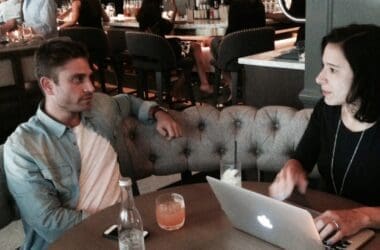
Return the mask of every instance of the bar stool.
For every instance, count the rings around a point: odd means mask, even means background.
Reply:
[[[232,81],[231,86],[232,104],[237,104],[238,86],[242,78],[241,74],[243,67],[242,65],[238,64],[238,58],[274,49],[274,34],[275,36],[274,28],[270,27],[261,27],[259,28],[247,29],[230,33],[223,38],[218,49],[218,57],[216,61],[214,60],[210,62],[215,66],[216,90],[216,94],[219,89],[222,71],[226,71],[231,72]]]
[[[145,99],[149,98],[147,93],[148,89],[146,75],[149,70],[155,72],[158,103],[163,104],[163,95],[166,94],[166,98],[170,104],[171,103],[170,90],[170,81],[171,71],[183,71],[186,81],[187,79],[186,86],[190,95],[190,100],[192,104],[195,104],[195,100],[189,80],[191,77],[191,72],[193,64],[193,58],[186,58],[179,60],[177,60],[174,52],[168,41],[162,37],[154,34],[143,32],[127,32],[125,35],[129,54],[132,58],[132,63],[136,70],[138,81],[138,95]]]

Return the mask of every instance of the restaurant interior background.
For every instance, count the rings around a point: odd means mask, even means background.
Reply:
[[[320,58],[320,39],[333,28],[351,23],[372,23],[380,25],[380,0],[306,0],[306,13],[305,66],[304,87],[299,96],[305,107],[312,107],[316,101],[320,98],[320,91],[314,80],[320,68],[321,63]],[[38,102],[41,97],[35,80],[31,79],[27,83],[21,82],[4,83],[4,80],[0,80],[0,143],[4,143],[5,139],[14,129],[18,124],[28,119],[35,112]],[[17,53],[10,53],[5,47],[0,47],[0,77],[4,79],[10,65],[9,59],[13,60],[12,63],[21,64],[16,60],[20,55]],[[22,234],[22,228],[19,222],[15,225],[11,225],[11,228],[6,228],[0,231],[0,241],[10,242],[19,241]],[[115,0],[116,8],[122,8],[122,0]],[[8,243],[0,242],[0,249],[9,249],[9,245],[2,245]],[[177,0],[179,8],[183,9],[185,1]],[[12,72],[16,79],[20,80],[18,76],[21,72]],[[31,59],[31,55],[27,54],[28,60],[21,62],[25,64]],[[175,177],[168,182],[175,181],[177,177]],[[110,1],[101,1],[106,4]],[[162,183],[167,184],[167,179]],[[281,78],[278,83],[281,84]],[[147,187],[148,190],[153,187]],[[155,186],[152,188],[159,188]]]

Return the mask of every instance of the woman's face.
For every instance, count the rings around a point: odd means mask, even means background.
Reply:
[[[343,52],[341,48],[338,44],[332,43],[328,43],[325,48],[323,53],[322,60],[323,65],[322,69],[316,78],[316,82],[320,85],[324,100],[327,105],[341,105],[346,103],[346,98],[351,88],[353,80],[353,72],[348,62],[345,57]]]

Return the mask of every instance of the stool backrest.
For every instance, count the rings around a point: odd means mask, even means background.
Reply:
[[[217,65],[220,69],[228,71],[235,71],[242,67],[237,63],[237,59],[240,57],[246,56],[267,51],[274,49],[274,29],[271,27],[262,27],[258,28],[247,29],[243,30],[234,32],[227,35],[223,38],[219,47]]]
[[[71,40],[80,42],[86,46],[90,56],[90,62],[98,65],[99,67],[104,65],[109,53],[108,39],[104,31],[98,28],[88,27],[70,27],[64,28],[59,30],[59,36],[63,36],[70,37]]]
[[[125,33],[126,33],[125,29],[117,28],[109,28],[107,31],[107,35],[109,43],[110,52],[113,53],[119,53],[123,52],[127,50],[127,46],[125,37]]]
[[[175,69],[177,66],[176,58],[173,50],[168,41],[163,37],[151,33],[141,32],[127,32],[125,35],[129,54],[132,55],[133,65],[137,68],[148,70],[163,71],[173,69]]]

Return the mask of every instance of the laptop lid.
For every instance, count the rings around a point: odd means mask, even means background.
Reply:
[[[220,204],[233,226],[241,230],[280,247],[287,249],[298,249],[302,250],[307,249],[324,249],[323,245],[310,213],[304,209],[282,202],[258,193],[222,182],[220,180],[207,176],[207,180],[216,196]],[[359,246],[372,236],[367,235],[368,237],[354,237],[363,242],[358,242],[353,245]]]

